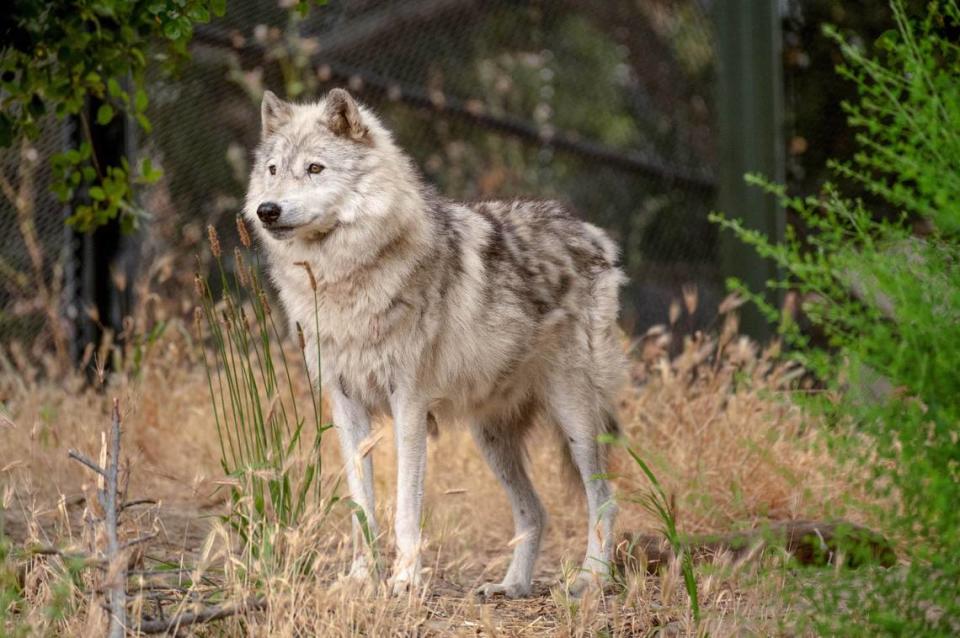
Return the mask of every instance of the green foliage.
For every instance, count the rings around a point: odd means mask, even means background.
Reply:
[[[76,206],[70,222],[85,231],[118,217],[128,229],[136,222],[138,210],[133,206],[133,184],[155,182],[161,174],[145,160],[135,173],[125,161],[119,166],[99,166],[93,149],[90,117],[86,111],[89,97],[101,101],[94,118],[97,125],[106,125],[122,114],[131,116],[147,134],[151,129],[146,113],[149,102],[145,87],[145,72],[152,57],[168,71],[186,56],[194,24],[225,13],[225,0],[64,0],[27,0],[14,3],[0,25],[3,43],[0,58],[0,147],[7,147],[22,139],[36,139],[46,117],[80,116],[84,141],[79,148],[58,154],[52,159],[55,176],[53,191],[64,202],[85,191],[89,200]]]
[[[950,35],[960,29],[960,8],[955,0],[931,2],[924,17],[909,18],[900,0],[891,3],[897,28],[881,36],[873,59],[829,29],[827,33],[840,44],[846,63],[839,72],[856,85],[860,100],[845,106],[857,134],[858,151],[850,162],[832,164],[837,174],[876,197],[871,204],[845,197],[838,187],[828,185],[818,197],[792,198],[781,188],[750,178],[776,196],[805,224],[804,232],[789,228],[784,242],[776,245],[733,220],[713,218],[781,267],[785,279],[769,285],[798,292],[804,313],[825,339],[814,340],[786,315],[780,327],[802,360],[829,389],[811,404],[836,421],[835,450],[869,470],[869,486],[890,508],[881,514],[904,543],[909,565],[865,574],[833,576],[810,587],[807,592],[816,612],[812,621],[817,632],[830,635],[955,635],[960,629],[960,437],[960,231],[960,49]],[[779,316],[775,308],[763,306],[772,320]]]
[[[221,465],[230,482],[232,509],[226,520],[243,540],[251,558],[271,564],[278,559],[275,542],[278,533],[298,524],[312,504],[322,502],[322,491],[320,446],[324,432],[333,426],[322,422],[322,408],[319,383],[309,383],[311,404],[306,412],[298,403],[294,374],[257,268],[249,264],[238,247],[232,277],[226,273],[215,233],[210,226],[211,245],[218,267],[219,300],[214,297],[214,287],[197,273],[196,284],[200,300],[196,322],[221,451]],[[299,365],[309,378],[309,357],[319,357],[316,344],[307,344],[301,329]],[[324,516],[338,500],[333,495],[325,502]],[[302,567],[307,569],[312,558],[304,555]],[[244,229],[241,233],[245,244],[250,243]]]

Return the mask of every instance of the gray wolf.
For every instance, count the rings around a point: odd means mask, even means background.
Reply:
[[[376,115],[345,91],[336,88],[315,104],[291,104],[267,91],[262,102],[262,137],[251,173],[243,214],[255,228],[288,319],[302,327],[314,361],[319,347],[319,374],[329,392],[351,497],[364,512],[369,529],[376,535],[372,463],[363,442],[371,435],[371,416],[388,410],[394,419],[398,469],[395,525],[396,557],[390,581],[395,592],[420,584],[421,519],[428,431],[434,424],[466,423],[491,469],[508,493],[516,528],[513,558],[502,582],[483,585],[481,595],[528,595],[546,516],[525,467],[523,443],[537,421],[558,432],[585,488],[588,509],[586,557],[571,590],[575,595],[609,577],[615,509],[604,474],[606,454],[597,435],[615,429],[615,399],[625,365],[617,333],[618,289],[625,278],[617,265],[617,247],[603,231],[572,216],[561,204],[549,201],[492,201],[465,204],[447,200],[428,187]],[[353,576],[366,579],[374,568],[355,519]],[[303,270],[309,264],[314,282]]]

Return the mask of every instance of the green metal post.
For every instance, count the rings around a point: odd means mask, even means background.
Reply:
[[[759,230],[775,240],[783,238],[784,212],[777,202],[757,188],[746,184],[743,177],[747,173],[758,173],[778,183],[784,182],[784,145],[782,61],[782,30],[779,0],[716,0],[714,6],[718,56],[719,184],[718,202],[720,211],[730,217],[741,219],[746,226]],[[778,277],[777,269],[772,263],[759,257],[753,250],[728,233],[722,233],[720,242],[720,257],[724,275],[737,277],[755,291],[765,291],[765,282]],[[760,339],[768,338],[773,330],[752,306],[743,308],[741,327],[744,332]],[[780,299],[769,293],[768,300],[779,305]]]

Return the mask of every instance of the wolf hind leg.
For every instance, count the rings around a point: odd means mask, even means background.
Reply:
[[[588,509],[586,554],[579,575],[569,589],[571,595],[579,596],[592,587],[603,587],[610,580],[614,539],[613,530],[617,509],[605,476],[607,470],[605,446],[597,440],[599,435],[610,430],[616,423],[612,410],[584,370],[559,366],[549,377],[546,389],[546,401],[549,416],[562,431],[573,462],[584,486]]]
[[[471,424],[471,431],[486,461],[507,493],[511,505],[515,528],[513,556],[505,576],[500,583],[486,583],[477,590],[480,595],[486,597],[498,595],[514,598],[530,595],[534,565],[539,551],[546,515],[539,498],[525,468],[523,454],[523,432],[530,424],[523,421],[523,417]]]

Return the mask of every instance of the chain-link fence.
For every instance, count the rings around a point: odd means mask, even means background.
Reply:
[[[630,283],[624,293],[624,326],[634,332],[665,321],[684,284],[696,284],[700,303],[684,329],[708,325],[723,289],[716,230],[706,218],[715,203],[718,144],[716,108],[717,49],[708,0],[405,0],[332,0],[301,18],[294,7],[251,0],[230,1],[225,18],[197,28],[191,48],[192,58],[175,80],[155,80],[150,91],[152,134],[140,136],[137,154],[150,156],[165,172],[163,180],[140,195],[150,218],[141,234],[124,241],[161,297],[179,295],[195,269],[194,256],[206,253],[204,227],[211,222],[230,238],[245,188],[250,152],[259,139],[259,100],[265,87],[293,100],[311,100],[334,86],[344,86],[379,113],[429,181],[450,197],[471,199],[522,196],[559,198],[570,203],[582,216],[608,229],[620,244]],[[85,249],[64,241],[64,207],[48,194],[48,156],[72,143],[68,124],[52,123],[45,135],[25,152],[36,159],[32,227],[46,258],[37,271],[12,198],[0,200],[0,229],[7,238],[0,253],[0,338],[30,344],[46,321],[34,281],[39,274],[61,298],[60,314],[84,315],[83,279],[92,273],[79,267]],[[788,178],[809,190],[818,181],[823,149],[836,150],[849,137],[829,88],[843,85],[833,74],[834,53],[818,34],[823,20],[857,27],[856,15],[832,0],[783,1],[787,122]],[[0,155],[0,165],[11,183],[25,165],[20,148]],[[863,19],[868,35],[883,20]],[[137,274],[127,267],[115,279]]]
[[[713,45],[708,17],[696,2],[646,3],[606,1],[548,2],[418,0],[413,2],[330,2],[301,21],[295,13],[241,1],[230,5],[226,22],[197,29],[193,63],[179,82],[154,90],[156,135],[151,149],[166,171],[169,206],[190,239],[202,238],[201,226],[214,218],[229,227],[243,191],[247,158],[259,135],[258,100],[264,87],[293,99],[308,100],[335,86],[345,86],[379,112],[429,180],[448,196],[465,199],[528,196],[559,198],[570,202],[582,216],[607,228],[621,244],[631,284],[625,294],[625,325],[640,328],[666,319],[667,307],[684,283],[697,283],[706,296],[716,298],[715,233],[705,218],[714,200],[713,167],[715,155],[712,110]]]
[[[38,139],[0,152],[0,235],[3,239],[0,251],[0,342],[15,342],[13,356],[18,357],[41,355],[48,346],[66,349],[70,340],[67,322],[62,320],[62,299],[71,293],[76,281],[66,270],[71,261],[66,239],[69,233],[64,224],[68,209],[55,198],[51,191],[53,175],[49,160],[51,156],[71,147],[71,127],[51,119],[43,123]]]

